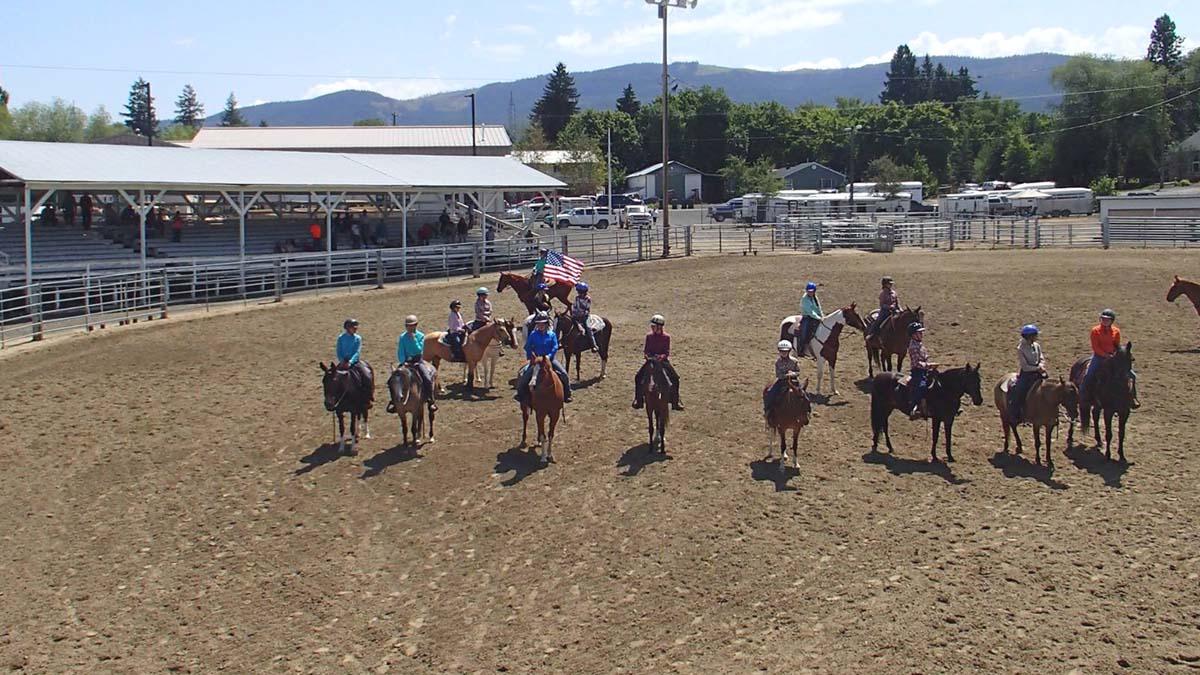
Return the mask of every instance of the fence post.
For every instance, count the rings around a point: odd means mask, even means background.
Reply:
[[[778,234],[778,228],[777,224],[772,224],[771,233],[771,251],[774,252],[776,247],[776,238]]]
[[[41,284],[36,284],[30,287],[27,297],[31,312],[32,324],[32,341],[40,341],[43,337],[43,322],[41,298]]]
[[[718,224],[718,249],[719,253],[723,253],[723,228]]]
[[[85,330],[90,333],[92,329],[90,315],[91,313],[91,294],[90,281],[91,277],[90,270],[90,263],[85,267],[84,288],[85,320]]]
[[[948,244],[950,252],[955,250],[956,233],[955,231],[956,227],[953,220],[948,222],[949,230],[949,242]]]
[[[693,230],[694,226],[690,225],[685,228],[685,256],[690,257],[693,253]]]
[[[568,235],[564,234],[561,237],[561,247],[563,255],[569,255],[569,240]]]
[[[275,302],[281,302],[283,293],[283,282],[282,263],[281,259],[276,259],[274,262],[275,298]]]
[[[824,221],[819,219],[818,218],[816,237],[814,244],[814,253],[820,254],[823,253],[823,227]]]
[[[1068,246],[1073,248],[1073,226],[1072,222],[1068,221],[1067,225],[1068,239]]]
[[[753,253],[752,229],[746,229],[747,237],[747,252]]]
[[[480,242],[475,242],[474,249],[472,267],[473,277],[478,279],[481,275],[482,265],[483,247]],[[381,271],[380,286],[382,288],[382,273]],[[380,269],[382,269],[382,265],[380,265]]]
[[[445,276],[448,281],[450,277],[448,266],[448,255],[447,246],[443,244],[442,251],[443,271]]]
[[[375,253],[376,275],[376,288],[380,289],[384,288],[385,272],[383,262],[383,253],[382,249],[376,249]]]
[[[644,230],[640,228],[637,231],[637,260],[640,261],[644,260]]]
[[[170,284],[167,269],[163,268],[161,271],[161,291],[162,295],[161,310],[161,318],[164,319],[168,318],[168,310],[170,299]]]
[[[1033,226],[1034,228],[1034,249],[1041,249],[1041,234],[1040,221],[1035,221]]]
[[[1102,247],[1107,250],[1110,246],[1110,227],[1106,218],[1101,218],[1101,229]]]

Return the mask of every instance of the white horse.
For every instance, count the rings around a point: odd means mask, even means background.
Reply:
[[[504,354],[502,352],[503,346],[493,342],[484,350],[482,358],[476,367],[477,373],[483,386],[487,388],[493,388],[494,375],[498,359]],[[463,373],[462,380],[465,385],[468,381],[468,364],[463,363]]]
[[[861,318],[856,311],[856,304],[852,303],[849,307],[842,308],[829,314],[823,318],[808,345],[799,345],[800,337],[795,331],[799,330],[801,315],[788,316],[780,322],[780,339],[792,342],[798,357],[810,355],[815,358],[817,365],[817,384],[816,393],[821,394],[824,368],[828,364],[831,383],[831,395],[838,395],[835,377],[835,371],[837,354],[836,349],[826,357],[825,348],[833,336],[838,336],[839,340],[842,328],[847,325],[864,332],[866,328]]]

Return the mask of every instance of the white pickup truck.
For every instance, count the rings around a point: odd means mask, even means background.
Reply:
[[[561,228],[576,226],[587,228],[594,227],[598,229],[606,229],[615,218],[606,207],[581,207],[571,209],[558,215],[557,226]]]
[[[643,205],[636,205],[632,204],[625,207],[623,211],[623,226],[630,228],[643,228],[652,227],[654,220],[654,215],[649,208]]]

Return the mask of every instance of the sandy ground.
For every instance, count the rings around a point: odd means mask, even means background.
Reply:
[[[477,400],[449,399],[438,416],[437,443],[415,452],[397,447],[398,424],[381,412],[357,459],[334,457],[330,419],[320,406],[318,359],[328,358],[343,316],[362,319],[368,359],[386,367],[405,313],[417,312],[436,328],[451,296],[468,299],[476,283],[359,293],[54,342],[4,359],[0,409],[0,666],[37,672],[657,672],[1196,672],[1200,667],[1200,509],[1195,498],[1200,342],[1193,308],[1164,302],[1170,274],[1195,272],[1195,253],[1124,251],[1044,251],[712,257],[611,268],[590,275],[599,311],[617,325],[608,380],[583,382],[555,447],[558,463],[543,471],[516,445],[521,418],[506,384]],[[821,280],[825,307],[872,302],[881,273],[895,274],[903,300],[927,310],[930,348],[937,360],[983,362],[985,408],[968,408],[956,426],[956,465],[929,465],[927,425],[894,420],[895,456],[870,455],[864,356],[856,333],[846,338],[839,382],[842,396],[817,406],[814,424],[802,433],[801,470],[782,479],[767,450],[757,395],[770,376],[778,319],[794,312],[803,280]],[[1003,443],[989,388],[1013,364],[1017,326],[1036,319],[1055,374],[1083,351],[1096,311],[1113,305],[1135,350],[1145,408],[1133,416],[1125,466],[1105,462],[1089,447],[1064,448],[1065,431],[1055,440],[1056,472],[996,454]],[[666,461],[646,456],[644,416],[628,408],[646,316],[667,315],[689,410],[672,416]],[[518,314],[514,295],[496,297],[502,314]],[[506,381],[516,366],[511,354],[500,361]],[[584,378],[599,371],[589,356]]]

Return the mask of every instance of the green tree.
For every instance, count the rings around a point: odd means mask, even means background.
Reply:
[[[373,117],[371,118],[361,119],[354,122],[352,126],[359,126],[376,127],[387,126],[387,124],[384,120],[377,117]]]
[[[12,131],[12,118],[8,108],[9,98],[9,93],[0,85],[0,139],[8,138]]]
[[[186,84],[176,102],[176,115],[174,119],[177,124],[193,127],[203,126],[205,110],[194,89],[190,84]]]
[[[87,124],[87,116],[82,110],[60,98],[55,98],[49,105],[33,101],[18,107],[13,113],[11,136],[16,140],[56,142],[82,142]]]
[[[896,194],[900,189],[900,183],[911,177],[911,170],[897,163],[890,156],[885,156],[872,160],[867,167],[866,176],[872,181],[876,183],[875,192],[891,196]]]
[[[243,127],[248,125],[239,108],[237,100],[233,92],[231,92],[228,97],[224,108],[221,115],[220,126],[225,127]]]
[[[579,95],[574,80],[563,63],[559,62],[554,71],[549,77],[543,91],[542,97],[535,103],[529,119],[538,124],[550,142],[557,142],[558,135],[578,109]]]
[[[159,138],[165,141],[176,142],[188,142],[192,140],[198,132],[200,127],[195,127],[187,125],[177,124],[166,128],[160,133]]]
[[[1001,174],[1005,180],[1012,182],[1027,182],[1033,178],[1034,148],[1024,134],[1014,131],[1010,134],[1003,155],[1003,169]]]
[[[1090,188],[1096,197],[1109,196],[1115,195],[1117,190],[1117,180],[1108,176],[1102,176],[1097,178],[1090,183]]]
[[[159,122],[156,116],[153,99],[150,95],[148,82],[139,77],[131,87],[125,109],[121,116],[125,118],[124,123],[133,133],[144,136],[151,136],[157,133]]]
[[[619,169],[621,174],[640,168],[641,152],[640,138],[634,120],[627,114],[614,110],[589,110],[581,111],[574,115],[560,134],[560,141],[564,134],[570,138],[587,137],[593,139],[599,147],[602,159],[607,163],[607,131],[612,129],[612,145],[614,172]]]
[[[1175,23],[1167,13],[1156,19],[1151,33],[1146,60],[1161,66],[1174,73],[1179,71],[1183,64],[1183,56],[1182,47],[1184,40],[1177,32]]]
[[[538,124],[531,122],[514,143],[513,149],[519,151],[541,151],[551,149],[551,145],[546,138],[544,133]]]
[[[115,123],[106,108],[101,104],[87,119],[86,126],[84,132],[84,140],[91,142],[118,135],[126,131],[126,125]]]
[[[560,168],[563,179],[576,194],[597,194],[601,185],[605,185],[605,163],[601,161],[602,155],[598,141],[585,133],[581,125],[572,126],[568,125],[560,132],[557,143],[559,149],[567,152],[567,161]]]
[[[902,44],[897,49],[891,60],[885,83],[884,89],[879,100],[884,103],[893,102],[905,104],[914,103],[919,100],[919,88],[916,58],[906,44]]]
[[[627,84],[622,95],[616,102],[616,109],[621,112],[626,114],[632,119],[636,119],[641,108],[641,105],[631,84]]]
[[[706,173],[715,173],[722,167],[729,153],[729,115],[733,104],[723,89],[715,89],[709,86],[704,86],[698,89],[682,91],[676,98],[683,112],[684,144],[672,150],[671,156]]]
[[[784,188],[784,180],[776,174],[773,166],[767,158],[760,158],[757,162],[750,163],[740,157],[732,156],[726,162],[719,172],[725,181],[726,186],[729,193],[738,195],[756,193],[772,197]]]

